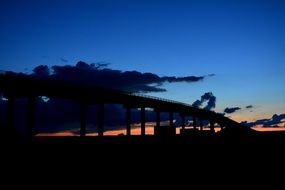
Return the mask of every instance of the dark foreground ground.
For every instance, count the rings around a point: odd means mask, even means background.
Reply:
[[[2,134],[0,137],[1,146],[7,146],[11,145],[18,146],[89,146],[89,145],[98,147],[101,146],[141,146],[160,145],[164,146],[203,145],[215,145],[219,146],[236,145],[285,145],[285,131],[263,132],[257,132],[247,134],[238,134],[234,135],[230,134],[195,134],[191,135],[161,136],[148,135],[144,136],[135,135],[133,136],[105,136],[101,137],[95,136],[78,137],[80,136],[68,137],[39,137],[27,138],[19,136],[6,136]]]
[[[263,132],[239,136],[241,135],[207,135],[185,136],[162,137],[150,136],[130,136],[132,137],[122,136],[90,137],[45,137],[29,139],[19,138],[1,138],[1,154],[0,158],[1,168],[7,167],[8,171],[18,171],[13,173],[13,177],[20,169],[21,177],[31,173],[35,176],[39,177],[43,174],[49,176],[44,179],[50,179],[57,175],[60,180],[62,175],[81,176],[90,176],[94,182],[99,179],[93,176],[98,175],[105,179],[122,177],[124,182],[132,177],[137,178],[140,184],[147,184],[150,179],[158,180],[158,176],[176,177],[180,180],[174,182],[179,184],[182,176],[192,183],[196,181],[188,176],[194,176],[201,179],[206,179],[217,177],[220,184],[227,177],[234,179],[234,184],[238,184],[245,179],[244,175],[250,174],[250,180],[252,176],[249,172],[258,173],[266,176],[270,173],[265,173],[264,169],[277,170],[285,171],[282,169],[285,157],[285,132]],[[238,178],[233,178],[232,175],[242,175]],[[164,177],[162,181],[167,184],[167,182]],[[73,180],[67,183],[73,183]],[[138,178],[139,175],[144,176]]]
[[[275,132],[257,132],[246,134],[237,134],[233,135],[229,134],[205,134],[166,136],[155,136],[151,135],[141,136],[114,136],[92,137],[81,137],[77,136],[73,137],[40,137],[26,138],[19,136],[1,136],[0,143],[1,147],[6,148],[12,147],[19,148],[47,148],[55,149],[59,148],[72,149],[90,149],[98,150],[107,148],[112,149],[128,149],[150,148],[157,147],[169,149],[173,148],[176,149],[199,149],[201,146],[205,148],[214,147],[224,148],[235,147],[244,147],[257,146],[261,147],[276,146],[284,147],[285,151],[285,131]]]
[[[139,145],[137,146],[146,145],[172,145],[176,146],[185,145],[220,145],[220,146],[233,144],[240,145],[285,145],[285,132],[282,131],[278,132],[256,132],[255,134],[251,134],[242,136],[227,135],[204,135],[182,136],[179,135],[171,137],[163,137],[150,135],[142,136],[115,136],[93,137],[37,137],[31,140],[24,142],[28,145],[65,145],[69,146],[76,145],[82,146],[86,145],[103,146],[105,145],[110,146],[128,146]]]

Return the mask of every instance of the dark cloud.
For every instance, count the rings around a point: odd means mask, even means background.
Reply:
[[[102,68],[107,67],[111,64],[109,63],[104,62],[101,62],[97,63],[92,63],[91,65],[97,69],[101,69]]]
[[[163,82],[170,82],[168,83],[177,82],[196,82],[204,79],[204,76],[197,77],[195,76],[190,76],[186,77],[162,77],[161,80]]]
[[[40,76],[49,76],[50,75],[50,71],[47,65],[40,65],[36,67],[33,69],[34,74]]]
[[[257,120],[253,122],[249,122],[245,121],[241,122],[242,125],[250,127],[254,127],[256,125],[262,125],[264,127],[270,127],[274,126],[276,127],[277,125],[282,123],[282,119],[283,121],[285,118],[285,114],[279,114],[281,115],[274,114],[271,119],[263,119]]]
[[[230,108],[228,107],[224,109],[224,113],[230,114],[235,112],[239,110],[241,110],[241,108],[239,107],[234,107]]]
[[[209,110],[211,110],[215,108],[216,104],[216,97],[212,96],[214,97],[211,97],[208,101],[208,103],[206,107],[204,107],[204,109]]]
[[[207,92],[209,93],[205,93],[202,97],[201,95],[201,99],[203,102],[208,100],[208,103],[204,109],[209,110],[213,109],[214,107],[215,109],[216,103],[216,97],[211,93],[213,92]]]
[[[49,77],[60,79],[67,81],[79,83],[90,84],[100,86],[107,88],[127,91],[132,92],[144,92],[142,93],[151,92],[164,92],[167,90],[161,87],[164,83],[185,82],[191,83],[201,81],[206,77],[204,76],[189,76],[183,77],[167,76],[161,77],[155,74],[151,73],[143,73],[136,71],[123,71],[104,68],[109,64],[107,63],[88,64],[81,61],[74,66],[69,65],[61,66],[52,66],[52,73]],[[47,66],[42,66],[42,65],[35,68],[34,71],[35,74],[45,76],[51,72],[46,72],[49,70]]]
[[[263,123],[264,127],[269,127],[275,125],[279,125],[277,124],[281,123],[281,120],[285,119],[285,114],[279,114],[281,115],[274,114],[270,120],[266,122]]]
[[[199,100],[196,100],[192,105],[192,106],[197,107],[201,107],[203,102]]]
[[[61,58],[60,59],[61,61],[65,63],[69,62],[68,61],[67,59]]]
[[[224,113],[227,114],[231,114],[239,110],[242,110],[242,108],[238,107],[228,107],[224,109]],[[252,109],[254,106],[253,105],[249,105],[244,108],[246,109]],[[249,111],[252,112],[251,110]]]
[[[206,93],[203,95],[202,95],[200,100],[196,100],[192,105],[192,106],[197,107],[201,107],[204,102],[208,101],[206,107],[205,105],[204,109],[209,110],[213,109],[214,107],[215,109],[216,103],[216,98],[213,94],[212,92],[208,92]]]
[[[169,76],[165,76],[161,77],[152,73],[144,73],[136,71],[123,71],[104,68],[109,64],[105,63],[98,63],[88,64],[84,62],[79,62],[75,65],[70,65],[60,66],[56,65],[51,67],[51,68],[46,65],[40,65],[34,68],[32,75],[46,78],[63,80],[78,84],[78,83],[95,85],[113,89],[123,90],[136,93],[139,92],[164,92],[167,90],[162,86],[166,83],[183,82],[191,83],[201,81],[206,77],[204,76],[187,76],[183,77]],[[79,105],[75,102],[53,98],[50,98],[49,101],[45,101],[41,96],[37,100],[37,111],[36,132],[45,132],[60,131],[68,129],[79,129],[79,123],[80,109]],[[109,116],[104,122],[106,126],[114,126],[110,128],[105,129],[118,129],[118,126],[125,126],[126,110],[120,105],[106,105],[105,110],[105,114]],[[87,123],[90,126],[94,126],[91,130],[96,131],[96,126],[98,108],[95,106],[88,106]],[[23,109],[19,110],[16,115],[17,119],[19,116],[19,127],[21,127],[21,123],[26,115],[26,107],[23,106]],[[140,110],[132,109],[132,122],[140,122]],[[155,113],[146,110],[146,121],[155,121]],[[168,120],[169,114],[167,113],[161,113],[161,120]],[[22,73],[6,72],[4,74],[13,75],[27,75]],[[211,105],[214,99],[208,95],[202,100],[207,99]],[[8,105],[6,101],[0,101],[3,104],[0,108],[4,108]],[[21,104],[25,105],[27,104],[26,100],[21,100]]]

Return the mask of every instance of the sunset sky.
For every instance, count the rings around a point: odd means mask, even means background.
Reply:
[[[0,5],[0,70],[30,73],[38,65],[58,66],[69,65],[75,65],[78,61],[109,63],[108,68],[124,71],[137,71],[154,73],[161,77],[166,76],[182,77],[187,76],[208,76],[197,82],[164,83],[165,92],[151,92],[149,95],[171,99],[191,104],[205,93],[210,91],[217,98],[215,111],[223,113],[225,108],[241,108],[234,112],[226,115],[238,121],[252,121],[265,118],[270,119],[273,114],[285,114],[285,0],[133,0],[1,0]]]

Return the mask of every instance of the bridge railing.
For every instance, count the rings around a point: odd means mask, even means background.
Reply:
[[[125,93],[131,96],[141,97],[155,100],[166,102],[177,104],[186,106],[193,107],[191,104],[189,104],[173,100],[159,97],[151,96],[152,95],[147,95],[139,93],[133,93],[127,92],[129,93]]]

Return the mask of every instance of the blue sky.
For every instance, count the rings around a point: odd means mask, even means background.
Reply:
[[[217,74],[213,77],[207,77],[203,82],[174,84],[165,85],[169,92],[150,94],[157,96],[173,99],[189,103],[193,102],[206,92],[212,92],[217,98],[217,106],[216,111],[221,111],[226,107],[254,105],[252,112],[243,110],[231,115],[236,120],[249,119],[253,120],[271,116],[275,113],[285,113],[285,53],[285,2],[274,0],[230,0],[226,1],[204,0],[185,1],[177,0],[102,0],[98,1],[76,0],[1,0],[0,7],[0,70],[9,70],[25,72],[31,72],[34,67],[40,64],[53,65],[75,64],[79,59],[87,62],[109,62],[111,68],[122,70],[135,70],[155,73],[161,76],[180,76],[193,75],[202,76],[210,74]],[[61,58],[69,61],[64,63]]]

